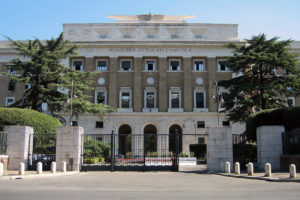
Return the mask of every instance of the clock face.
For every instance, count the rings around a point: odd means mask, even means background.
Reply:
[[[203,79],[200,77],[199,76],[196,80],[196,84],[198,85],[202,85],[203,83]]]
[[[149,85],[153,85],[154,83],[154,79],[152,77],[148,77],[150,78],[147,78],[147,84]]]
[[[101,85],[105,84],[105,79],[103,78],[98,78],[98,84]]]

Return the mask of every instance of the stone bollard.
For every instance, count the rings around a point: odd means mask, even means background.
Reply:
[[[64,172],[65,174],[66,170],[66,161],[63,161],[62,164],[62,172]]]
[[[265,166],[265,177],[271,177],[271,164],[270,163],[266,163]]]
[[[4,172],[4,166],[2,162],[0,162],[0,176],[3,176]]]
[[[289,168],[290,174],[290,178],[296,178],[296,166],[293,164],[291,164]]]
[[[252,163],[248,163],[247,168],[248,174],[249,176],[253,176],[254,172],[253,174],[253,164]]]
[[[43,171],[43,167],[42,162],[38,162],[37,165],[37,174],[42,174]]]
[[[51,173],[56,173],[56,162],[52,162],[51,165]]]
[[[240,166],[239,162],[235,162],[235,174],[240,174]]]
[[[225,162],[225,173],[231,174],[230,173],[230,162]]]
[[[24,175],[25,171],[25,164],[23,163],[19,163],[19,175]]]

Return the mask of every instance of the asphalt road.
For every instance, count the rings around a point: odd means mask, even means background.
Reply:
[[[139,199],[190,199],[272,199],[282,199],[286,200],[291,199],[300,199],[300,183],[282,183],[226,177],[210,174],[200,174],[189,172],[116,172],[83,172],[83,173],[67,176],[39,178],[31,178],[16,180],[0,180],[0,200],[15,200],[19,199],[32,200],[51,200],[55,199],[60,200],[70,199],[74,200],[103,199],[128,199],[132,200]]]

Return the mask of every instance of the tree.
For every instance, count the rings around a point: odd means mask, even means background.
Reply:
[[[9,38],[7,39],[11,42],[11,46],[17,51],[19,55],[24,57],[23,61],[18,58],[12,60],[7,66],[11,70],[15,70],[20,74],[1,73],[8,76],[12,81],[23,82],[30,86],[24,92],[22,98],[11,105],[12,107],[29,108],[34,110],[41,111],[42,107],[42,103],[46,103],[51,114],[56,117],[63,118],[57,115],[57,112],[68,112],[72,110],[71,116],[75,115],[78,117],[80,113],[89,112],[99,113],[101,117],[106,112],[111,112],[112,110],[106,105],[93,104],[88,101],[90,97],[83,92],[93,89],[90,85],[96,72],[82,72],[71,69],[64,66],[61,61],[68,58],[68,57],[76,54],[75,50],[78,48],[76,45],[72,44],[63,38],[63,34],[61,33],[58,38],[54,38],[44,41],[40,41],[39,39],[31,40],[27,42],[15,41]],[[72,104],[65,103],[71,97],[66,93],[60,91],[69,91],[72,83],[74,83],[73,94],[77,94]],[[71,104],[73,108],[71,110]]]
[[[223,105],[228,119],[235,122],[244,121],[250,114],[254,112],[271,108],[276,108],[285,106],[285,96],[296,96],[300,94],[300,87],[299,72],[296,68],[297,65],[296,56],[288,51],[291,40],[278,41],[278,37],[274,37],[268,40],[265,34],[261,34],[245,41],[245,45],[239,45],[232,43],[228,44],[227,47],[233,50],[233,56],[228,59],[227,63],[230,70],[237,74],[241,73],[241,74],[232,79],[219,81],[218,85],[222,86],[229,89],[229,93],[223,97],[224,103]]]

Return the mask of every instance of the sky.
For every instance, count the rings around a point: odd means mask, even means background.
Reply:
[[[108,15],[133,15],[153,13],[153,14],[176,15],[192,15],[196,17],[186,22],[195,23],[218,23],[239,24],[239,39],[248,39],[252,36],[261,33],[265,33],[269,38],[277,36],[281,39],[292,39],[300,42],[300,0],[0,0],[0,40],[6,40],[5,35],[15,40],[22,40],[39,38],[43,40],[58,36],[63,30],[62,23],[111,23],[115,20],[106,18]]]

